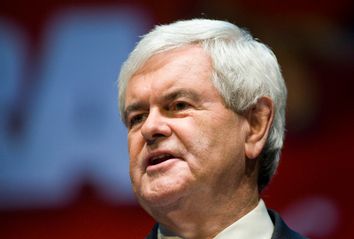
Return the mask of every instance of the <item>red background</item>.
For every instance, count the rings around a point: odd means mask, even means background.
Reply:
[[[41,49],[43,29],[48,18],[58,10],[73,7],[95,7],[132,5],[146,9],[153,16],[153,24],[167,23],[178,19],[196,17],[205,17],[225,19],[246,27],[257,37],[272,47],[279,58],[289,90],[288,130],[281,163],[278,173],[263,195],[268,207],[284,212],[296,202],[309,198],[323,198],[333,205],[337,214],[331,222],[334,229],[324,235],[314,232],[307,234],[312,238],[352,238],[352,228],[354,224],[354,213],[351,175],[354,171],[353,149],[354,119],[352,91],[353,87],[354,56],[353,43],[353,7],[351,1],[323,1],[317,4],[306,1],[220,1],[159,1],[155,0],[111,1],[84,0],[64,1],[55,0],[49,1],[36,0],[28,1],[1,1],[0,6],[0,16],[10,19],[22,27],[30,37],[30,50],[29,61],[37,57]],[[94,187],[87,182],[83,182],[76,198],[69,204],[58,208],[0,209],[0,238],[34,238],[143,238],[153,225],[153,221],[137,204],[124,202],[109,203],[101,199],[97,194]],[[23,79],[21,87],[22,96],[19,101],[26,101],[35,83],[35,78]],[[26,119],[24,115],[18,114],[11,121],[12,132],[20,133]],[[301,219],[314,227],[321,227],[312,219],[305,216]],[[319,217],[331,217],[325,209]]]

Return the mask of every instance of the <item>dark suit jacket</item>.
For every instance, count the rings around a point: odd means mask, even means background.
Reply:
[[[268,210],[268,212],[274,225],[274,231],[271,239],[307,239],[288,227],[284,221],[282,219],[278,213],[272,210]],[[157,239],[158,224],[155,224],[150,233],[146,238],[147,239]]]

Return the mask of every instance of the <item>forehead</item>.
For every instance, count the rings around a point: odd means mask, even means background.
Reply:
[[[202,82],[207,80],[209,81],[211,76],[212,68],[211,60],[208,54],[198,45],[190,45],[178,48],[157,54],[151,57],[132,77],[128,82],[127,86],[125,99],[127,103],[132,97],[141,96],[142,92],[148,90],[166,89],[174,86],[178,87],[182,86],[186,88],[190,87],[194,87]]]
[[[148,72],[152,72],[157,70],[167,65],[174,64],[174,68],[179,66],[184,67],[198,64],[199,65],[204,65],[207,67],[211,67],[211,60],[209,56],[201,46],[197,45],[187,45],[159,53],[158,53],[149,58],[141,68],[135,72],[136,73],[132,76],[132,80],[136,75],[142,75]]]

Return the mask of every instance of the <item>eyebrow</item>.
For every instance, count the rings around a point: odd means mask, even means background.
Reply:
[[[180,98],[184,97],[192,99],[194,101],[198,101],[200,100],[200,96],[194,91],[189,89],[185,89],[181,88],[183,89],[178,89],[172,91],[172,92],[165,94],[167,95],[162,96],[163,100],[168,101],[172,101],[177,99]]]
[[[200,97],[195,91],[187,89],[179,89],[173,90],[173,91],[162,96],[162,100],[165,101],[171,101],[175,100],[179,98],[185,97],[197,102],[200,101]],[[126,124],[128,119],[127,119],[129,114],[132,112],[137,111],[144,110],[149,108],[149,104],[142,102],[136,102],[127,106],[125,110],[124,111],[124,120]]]

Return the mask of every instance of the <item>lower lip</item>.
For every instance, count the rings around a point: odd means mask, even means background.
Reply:
[[[159,173],[167,171],[172,167],[174,167],[172,166],[180,160],[177,158],[172,158],[155,165],[148,165],[146,169],[147,174],[152,174],[157,172]]]

